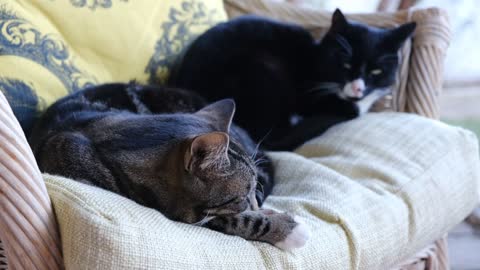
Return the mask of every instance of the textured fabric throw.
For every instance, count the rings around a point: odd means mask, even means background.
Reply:
[[[476,137],[468,131],[414,115],[395,113],[377,113],[368,115],[333,128],[322,136],[307,143],[294,153],[280,152],[270,154],[275,163],[277,183],[272,195],[267,199],[265,207],[281,211],[288,211],[300,216],[311,229],[311,238],[305,247],[287,253],[265,243],[253,242],[194,226],[171,221],[158,212],[138,205],[127,199],[106,191],[63,178],[44,175],[60,226],[66,269],[340,269],[389,269],[441,236],[467,216],[479,200],[480,164]]]

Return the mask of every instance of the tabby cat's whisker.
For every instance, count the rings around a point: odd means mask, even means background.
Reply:
[[[264,136],[264,137],[260,139],[258,143],[256,145],[254,152],[251,157],[253,161],[254,160],[255,160],[257,153],[258,155],[259,148],[262,142],[266,139],[269,134],[270,134],[271,130]]]
[[[197,226],[202,226],[204,225],[214,218],[215,218],[215,216],[211,216],[209,217],[210,212],[208,209],[207,212],[206,216],[199,221],[195,223],[191,224]]]
[[[264,188],[262,183],[258,182],[257,181],[257,185],[259,185],[261,189],[262,190],[256,189],[256,192],[259,192],[262,196],[262,198],[266,198],[264,196]]]
[[[266,162],[267,162],[269,161],[265,158],[260,158],[254,161],[255,166],[258,166]]]
[[[256,144],[254,152],[251,156],[251,159],[254,160],[255,160],[256,156],[258,152],[259,146],[261,142],[257,143],[259,144]]]

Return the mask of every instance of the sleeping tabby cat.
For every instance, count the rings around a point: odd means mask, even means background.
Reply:
[[[282,249],[289,249],[302,246],[308,238],[304,225],[297,223],[292,216],[258,208],[271,191],[273,184],[271,162],[245,132],[232,123],[235,106],[233,100],[223,100],[207,106],[201,97],[183,90],[119,83],[98,86],[75,93],[58,101],[47,110],[36,125],[30,137],[30,142],[41,171],[71,178],[115,192],[144,205],[158,210],[171,219],[188,223],[203,225],[215,230],[253,240],[268,242]]]
[[[395,75],[398,65],[398,50],[415,29],[415,23],[408,23],[393,29],[380,29],[348,21],[340,11],[336,10],[333,15],[331,27],[321,41],[315,41],[309,32],[302,27],[253,16],[243,16],[215,26],[197,38],[186,52],[177,69],[171,78],[170,85],[196,91],[211,102],[225,98],[233,98],[238,106],[234,121],[247,130],[254,140],[258,141],[265,137],[264,146],[277,150],[289,150],[318,135],[334,124],[353,118],[366,111],[375,100],[387,93],[386,89],[394,83]]]

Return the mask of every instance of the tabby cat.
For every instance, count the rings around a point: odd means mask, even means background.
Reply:
[[[253,240],[268,242],[282,249],[288,249],[303,246],[307,238],[305,227],[289,215],[259,208],[272,189],[273,183],[271,162],[245,132],[232,123],[235,106],[232,100],[222,100],[207,106],[202,98],[188,91],[150,86],[117,83],[97,86],[72,94],[54,103],[43,115],[37,123],[30,137],[30,142],[41,171],[71,178],[115,192],[131,199],[138,203],[158,210],[170,219],[205,226],[215,230]]]
[[[395,75],[398,65],[398,51],[406,39],[411,36],[415,28],[415,23],[408,23],[393,29],[380,29],[348,21],[338,8],[332,16],[332,23],[326,35],[320,41],[316,41],[307,30],[299,26],[287,24],[256,16],[244,16],[217,25],[198,37],[188,49],[178,65],[169,83],[173,86],[193,90],[211,101],[232,97],[239,106],[234,121],[247,130],[256,142],[265,138],[264,145],[274,150],[289,150],[317,135],[336,123],[357,117],[361,112],[365,112],[375,100],[387,93],[386,89],[394,83]]]

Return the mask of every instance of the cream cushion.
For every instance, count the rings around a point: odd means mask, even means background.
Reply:
[[[480,172],[477,139],[471,132],[418,116],[398,113],[380,113],[368,115],[332,128],[324,135],[305,144],[294,153],[280,152],[271,154],[276,166],[276,187],[264,206],[281,211],[288,211],[301,217],[313,232],[305,247],[287,253],[267,244],[249,241],[198,227],[171,221],[155,210],[146,208],[116,194],[60,177],[44,175],[59,222],[66,268],[71,269],[327,269],[387,269],[397,264],[442,235],[466,217],[478,201]]]

